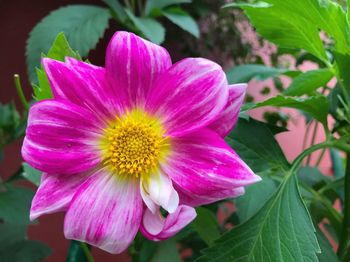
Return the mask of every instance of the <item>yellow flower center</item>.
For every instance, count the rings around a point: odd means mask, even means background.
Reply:
[[[118,174],[131,174],[137,177],[144,174],[148,174],[157,168],[161,160],[164,159],[169,147],[168,138],[164,136],[164,130],[158,120],[139,110],[134,110],[122,116],[111,122],[105,131],[105,135],[102,141],[102,148],[104,156],[104,163],[109,166]]]

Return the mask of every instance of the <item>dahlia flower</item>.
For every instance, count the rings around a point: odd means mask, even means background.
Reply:
[[[188,58],[172,64],[169,54],[165,49],[128,32],[117,32],[110,41],[107,51],[105,68],[99,67],[67,57],[65,63],[46,58],[42,62],[55,98],[36,102],[30,109],[27,128],[21,155],[33,167],[43,172],[41,183],[32,202],[30,216],[32,220],[43,214],[65,211],[64,232],[66,238],[83,241],[112,253],[120,253],[129,246],[139,229],[148,239],[157,240],[169,238],[193,220],[197,216],[193,207],[244,194],[244,186],[260,180],[226,143],[223,138],[234,127],[247,85],[241,84],[229,86],[222,68],[214,62],[201,58]],[[169,214],[164,216],[159,212],[162,207]]]

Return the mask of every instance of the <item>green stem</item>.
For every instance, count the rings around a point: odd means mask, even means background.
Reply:
[[[94,262],[94,259],[88,247],[85,243],[81,242],[80,243],[81,247],[83,251],[88,262]]]
[[[314,145],[316,138],[318,126],[318,122],[315,122],[313,131],[312,135],[311,144],[310,144],[311,146]],[[310,154],[307,158],[306,165],[309,166],[311,161],[311,156]]]
[[[325,154],[327,149],[325,148],[324,148],[321,153],[317,160],[316,165],[316,167],[320,167],[319,166]]]
[[[344,191],[345,193],[343,209],[344,217],[342,227],[342,234],[338,250],[338,255],[342,262],[343,261],[349,261],[347,260],[350,256],[350,156],[349,152],[346,156],[346,168],[345,172]]]
[[[28,103],[24,95],[23,90],[21,85],[20,76],[17,74],[15,74],[14,77],[14,81],[17,93],[19,97],[22,104],[26,111],[28,111],[29,107]]]
[[[311,125],[313,121],[312,120],[308,123],[307,124],[303,140],[303,144],[302,147],[304,151],[307,145],[307,140],[308,136],[311,126]]]
[[[334,146],[334,143],[327,141],[326,142],[320,143],[312,146],[300,153],[293,162],[290,171],[290,173],[294,173],[296,170],[300,165],[305,157],[316,151],[320,149]]]

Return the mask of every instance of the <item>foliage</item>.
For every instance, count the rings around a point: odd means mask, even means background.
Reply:
[[[138,1],[138,9],[135,5],[135,0],[130,5],[127,0],[124,7],[118,0],[101,0],[106,4],[108,8],[89,5],[71,5],[63,7],[53,11],[39,22],[32,30],[27,41],[26,51],[28,72],[30,81],[36,84],[41,78],[45,78],[43,71],[36,69],[40,64],[41,54],[48,52],[51,45],[58,33],[63,32],[74,50],[79,50],[79,54],[74,54],[73,56],[79,55],[86,57],[90,50],[94,49],[108,27],[110,18],[112,17],[129,31],[133,31],[158,44],[162,43],[165,38],[165,28],[155,19],[164,16],[176,25],[198,38],[199,36],[199,29],[194,19],[178,5],[184,3],[190,3],[190,0],[172,0],[166,1],[148,0],[143,7],[143,1]],[[46,92],[45,97],[50,96]],[[40,96],[36,98],[42,99]],[[39,79],[36,79],[36,74]]]

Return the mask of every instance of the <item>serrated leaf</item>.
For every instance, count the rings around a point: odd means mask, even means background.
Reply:
[[[111,15],[108,9],[90,5],[69,5],[71,6],[62,7],[52,12],[34,27],[27,42],[26,50],[28,71],[31,82],[36,82],[35,71],[35,67],[39,66],[42,53],[47,53],[52,43],[55,39],[58,33],[64,32],[69,42],[74,50],[78,50],[82,56],[86,56],[91,49],[95,48],[98,41],[103,35],[108,25],[108,21]]]
[[[33,191],[27,188],[20,187],[16,187],[9,184],[3,184],[5,191],[0,191],[0,217],[3,221],[15,224],[21,225],[25,225],[29,224],[29,210],[31,205],[31,201],[34,195]]]
[[[176,4],[189,3],[193,2],[191,1],[193,0],[147,0],[146,3],[145,10],[145,14],[148,15],[155,9],[161,10],[162,9],[165,7]]]
[[[250,109],[263,107],[266,106],[282,107],[293,108],[301,110],[306,112],[312,116],[315,119],[326,125],[327,120],[328,108],[328,102],[325,96],[313,96],[306,98],[292,97],[288,97],[280,95],[276,96],[259,103],[250,106]]]
[[[319,70],[314,70],[308,71],[294,78],[292,82],[287,89],[286,88],[283,92],[284,95],[293,96],[300,96],[306,94],[310,95],[320,87],[324,87],[331,79],[333,77],[333,73],[331,70],[327,69],[317,69]]]
[[[240,118],[235,128],[225,139],[226,141],[252,169],[254,172],[258,173],[273,169],[278,170],[285,170],[289,168],[289,165],[280,147],[274,137],[273,134],[266,124],[255,120],[251,118],[247,120]]]
[[[198,26],[195,20],[186,12],[179,8],[169,8],[161,12],[166,17],[172,22],[177,25],[184,30],[190,33],[194,36],[198,38],[200,34]]]
[[[198,207],[197,209],[196,207],[197,216],[193,222],[192,221],[192,225],[195,230],[199,235],[206,243],[209,247],[220,235],[219,226],[217,220],[214,215],[211,211],[207,209],[202,207]]]
[[[148,39],[153,42],[157,44],[161,44],[164,40],[165,36],[165,28],[158,22],[155,19],[151,18],[136,17],[133,13],[126,9],[125,11],[130,19],[139,31]]]
[[[323,30],[336,41],[336,50],[342,53],[346,53],[349,52],[350,40],[350,30],[343,7],[334,1],[328,0],[286,0],[282,1],[278,0],[266,0],[264,1],[278,7],[278,9],[285,11],[281,14],[291,19],[295,16],[297,20],[303,18],[311,24]]]
[[[277,187],[276,183],[271,179],[267,177],[263,177],[262,181],[258,183],[249,186],[245,188],[245,194],[235,199],[235,202],[237,210],[237,214],[241,223],[245,221],[254,215],[276,191]]]
[[[237,66],[226,72],[227,79],[230,84],[240,83],[244,83],[248,82],[254,78],[258,80],[263,80],[280,75],[285,75],[293,77],[298,75],[301,73],[298,71],[296,71],[278,68],[270,67],[264,65],[256,64],[246,64]]]
[[[316,253],[320,253],[320,249],[315,234],[315,230],[307,210],[300,196],[296,178],[294,175],[289,175],[279,187],[277,191],[255,215],[244,223],[234,228],[216,241],[214,246],[204,250],[204,254],[197,262],[211,261],[212,262],[218,261],[222,262],[241,261],[253,262],[254,261],[318,261]]]
[[[71,48],[63,32],[58,34],[48,52],[47,55],[42,54],[43,57],[46,57],[60,61],[64,61],[66,56],[75,58],[81,61],[81,56]],[[41,64],[40,68],[36,68],[36,72],[38,80],[38,85],[33,85],[34,97],[37,101],[52,98],[52,91],[46,74]]]
[[[37,170],[26,163],[23,163],[22,165],[23,171],[22,176],[31,182],[35,185],[38,186],[40,185],[41,177],[42,172],[38,170]]]
[[[276,4],[275,1],[267,1],[258,4],[229,4],[225,7],[240,7],[244,10],[253,26],[256,28],[257,32],[268,40],[282,47],[289,48],[295,48],[304,49],[311,53],[323,61],[327,61],[327,57],[320,38],[318,28],[314,23],[310,23],[305,17],[301,16],[297,13],[290,11],[292,4],[289,5],[284,3],[290,1],[278,1]],[[314,1],[318,1],[316,0],[302,0],[303,2]],[[300,2],[299,0],[294,2]]]

